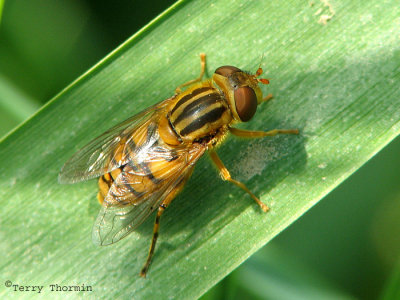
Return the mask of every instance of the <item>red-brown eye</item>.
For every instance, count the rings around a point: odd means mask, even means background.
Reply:
[[[236,72],[240,72],[242,71],[238,68],[233,66],[221,66],[215,70],[215,73],[221,75],[225,77],[229,77],[232,74]]]
[[[257,107],[257,97],[253,89],[247,86],[242,86],[244,87],[240,87],[234,91],[234,97],[236,106],[236,110],[242,122],[246,122],[250,120],[254,115],[256,111]]]

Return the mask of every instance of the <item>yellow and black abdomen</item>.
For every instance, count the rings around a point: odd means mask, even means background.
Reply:
[[[133,132],[121,138],[119,143],[115,148],[111,156],[110,166],[118,166],[114,170],[101,176],[98,181],[99,189],[97,197],[101,204],[107,206],[124,206],[137,204],[149,197],[149,195],[158,191],[168,182],[169,174],[181,168],[186,158],[176,155],[174,149],[164,143],[158,136],[159,127],[151,118],[149,121],[144,123]]]
[[[194,141],[199,139],[216,133],[221,128],[228,124],[233,120],[227,103],[219,90],[207,84],[200,84],[177,96],[175,103],[168,114],[169,121],[175,131],[183,141]]]

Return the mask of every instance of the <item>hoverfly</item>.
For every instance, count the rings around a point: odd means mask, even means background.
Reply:
[[[196,163],[207,150],[223,179],[231,182],[245,191],[254,199],[264,212],[268,211],[268,206],[263,203],[242,183],[233,179],[214,149],[229,132],[237,136],[253,138],[271,136],[278,134],[299,134],[297,129],[284,130],[276,129],[269,131],[249,131],[231,127],[236,123],[249,121],[254,115],[259,104],[270,99],[271,95],[263,98],[259,84],[269,84],[268,80],[259,78],[263,71],[259,67],[254,76],[233,66],[222,66],[216,69],[211,79],[202,81],[205,70],[205,54],[201,54],[201,72],[199,77],[177,87],[174,96],[160,102],[114,127],[92,141],[70,158],[63,167],[59,175],[59,183],[73,183],[98,177],[99,191],[97,197],[102,206],[93,228],[92,237],[95,244],[106,245],[116,243],[138,227],[153,211],[157,210],[153,231],[153,235],[147,259],[140,273],[142,277],[146,276],[154,252],[159,230],[159,222],[164,211],[182,189],[192,173]],[[190,86],[183,92],[184,86]]]

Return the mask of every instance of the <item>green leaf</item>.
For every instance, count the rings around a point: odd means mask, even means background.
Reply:
[[[394,267],[391,275],[388,279],[385,284],[385,287],[381,296],[381,299],[387,300],[398,299],[400,296],[400,261],[399,259]]]
[[[337,186],[400,133],[400,91],[398,87],[400,56],[398,16],[400,11],[397,1],[335,1],[330,9],[321,2],[288,1],[284,2],[258,1],[248,2],[223,0],[211,3],[199,0],[179,2],[125,43],[58,95],[32,118],[2,141],[0,152],[0,199],[2,206],[0,217],[1,252],[5,258],[0,262],[2,279],[21,285],[44,285],[44,294],[52,296],[49,285],[91,285],[94,291],[83,294],[107,298],[127,297],[142,298],[194,298],[200,296]],[[57,175],[64,162],[77,150],[93,138],[115,124],[151,105],[172,95],[176,86],[199,75],[199,52],[208,54],[207,76],[218,66],[229,64],[255,72],[263,55],[262,66],[272,84],[263,90],[276,96],[273,102],[260,106],[254,119],[243,127],[254,129],[300,128],[300,136],[282,136],[257,140],[227,139],[218,152],[235,179],[241,180],[272,209],[268,214],[263,214],[255,203],[241,190],[220,180],[207,159],[202,159],[182,194],[172,203],[162,219],[159,242],[147,279],[138,278],[138,273],[147,255],[152,229],[153,217],[140,227],[138,231],[117,244],[107,247],[97,247],[91,243],[91,227],[99,208],[96,199],[96,181],[67,186],[58,184]],[[1,296],[29,297],[29,293],[14,292],[12,287],[0,289]],[[333,16],[326,24],[318,22],[322,16]]]
[[[263,248],[252,256],[246,263],[232,273],[228,278],[235,278],[237,289],[228,299],[268,299],[352,299],[354,298],[341,291],[325,279],[317,272],[306,265],[301,263],[282,249],[271,244]]]
[[[3,14],[4,1],[6,0],[0,0],[0,24],[1,26],[2,12]]]
[[[39,107],[39,105],[36,100],[32,98],[27,95],[22,91],[14,86],[10,81],[0,74],[0,136],[4,135],[10,130],[33,114]]]

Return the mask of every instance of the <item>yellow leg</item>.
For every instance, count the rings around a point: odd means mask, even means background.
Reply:
[[[191,80],[179,86],[175,89],[175,93],[177,94],[181,93],[181,88],[183,88],[184,87],[200,81],[201,81],[203,77],[205,72],[206,60],[206,55],[203,53],[200,54],[201,65],[201,69],[200,76],[197,78],[193,80]]]
[[[160,218],[166,207],[165,208],[162,204],[158,209],[154,225],[153,231],[153,235],[151,244],[146,262],[140,272],[140,276],[145,278],[149,267],[151,262],[152,257],[154,253],[156,242],[158,237],[159,227]]]
[[[268,96],[263,97],[262,102],[266,102],[272,99],[273,97],[273,95],[271,94],[266,95]]]
[[[155,248],[159,232],[160,222],[161,215],[162,215],[165,210],[172,201],[182,189],[185,183],[190,176],[186,176],[178,185],[176,188],[171,191],[171,192],[160,205],[158,209],[153,229],[153,235],[147,259],[142,269],[141,270],[139,275],[144,278],[145,278],[148,270],[151,263],[152,257],[154,253]]]
[[[230,126],[229,131],[233,134],[240,137],[245,137],[254,138],[270,136],[274,136],[278,134],[298,134],[300,130],[296,129],[291,129],[287,130],[281,129],[274,129],[269,131],[263,132],[265,131],[249,131],[231,127]]]
[[[213,149],[209,149],[209,154],[214,163],[217,167],[223,179],[227,181],[231,182],[245,191],[254,199],[264,212],[267,212],[269,209],[269,207],[259,200],[244,184],[236,180],[232,179],[230,174],[217,154]]]

